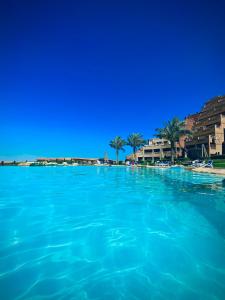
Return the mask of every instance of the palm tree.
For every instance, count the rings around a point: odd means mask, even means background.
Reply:
[[[157,128],[156,131],[157,132],[156,136],[160,138],[163,138],[169,141],[171,145],[171,162],[174,163],[174,157],[176,154],[176,143],[179,142],[180,137],[182,136],[191,134],[190,130],[185,129],[185,122],[181,121],[176,117],[175,116],[172,120],[165,123],[165,127],[163,128]]]
[[[133,154],[135,161],[136,159],[136,153],[138,149],[142,146],[143,146],[147,143],[146,142],[143,138],[143,136],[139,133],[132,133],[134,134],[130,134],[127,139],[127,145],[131,146],[133,150]]]
[[[121,149],[124,153],[125,149],[123,148],[126,144],[126,141],[119,136],[117,136],[112,140],[110,141],[109,145],[116,150],[116,161],[118,165],[119,157],[119,152]]]

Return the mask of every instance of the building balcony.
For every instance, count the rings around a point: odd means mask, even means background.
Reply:
[[[214,106],[207,108],[207,110],[201,112],[199,118],[199,120],[206,118],[211,117],[225,113],[225,103],[222,103],[222,104]]]
[[[196,131],[194,133],[194,138],[197,137],[204,136],[215,135],[216,125],[211,125],[205,128],[196,128]]]
[[[145,155],[144,153],[144,158],[151,158],[149,157],[159,158],[163,156],[159,153],[146,153]],[[141,156],[140,154],[136,156],[139,158],[143,158],[143,153]]]
[[[218,115],[206,118],[207,119],[203,119],[196,121],[195,126],[198,127],[207,126],[212,125],[217,123],[221,123],[225,121],[225,115],[219,114],[221,115]]]
[[[196,145],[207,144],[209,143],[209,137],[201,136],[203,137],[195,137],[191,140],[187,140],[185,143],[186,148],[187,147]]]

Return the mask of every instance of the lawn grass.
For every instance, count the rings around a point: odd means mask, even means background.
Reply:
[[[225,159],[217,159],[219,160],[214,160],[213,163],[214,167],[217,168],[224,168],[225,170]]]

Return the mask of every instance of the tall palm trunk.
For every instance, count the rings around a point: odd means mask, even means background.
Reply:
[[[143,146],[142,153],[142,161],[145,162],[145,158],[144,153],[145,155],[144,148]]]
[[[187,151],[188,153],[186,146],[185,148],[185,144],[184,147],[181,146],[180,139],[178,143],[179,143],[179,146],[182,156],[184,155],[185,158],[187,158]]]
[[[171,161],[173,165],[174,163],[174,157],[175,151],[174,146],[174,142],[171,141]]]
[[[174,147],[175,159],[177,159],[177,146],[175,141]]]
[[[133,147],[133,154],[134,160],[136,163],[136,147]]]
[[[119,160],[119,151],[120,150],[116,149],[116,164],[118,164]]]

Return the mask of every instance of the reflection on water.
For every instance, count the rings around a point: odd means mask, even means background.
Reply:
[[[207,174],[196,174],[192,172],[188,172],[182,169],[175,170],[171,169],[166,172],[159,174],[162,176],[162,180],[168,185],[172,185],[174,188],[174,198],[178,201],[187,201],[193,205],[198,211],[200,213],[210,222],[221,235],[225,238],[225,224],[224,220],[225,212],[225,189],[223,183],[223,178],[220,176],[211,175]]]
[[[225,299],[225,191],[221,177],[194,173],[180,169],[152,169],[92,167],[56,168],[19,168],[2,167],[0,171],[0,295],[3,300],[36,299],[136,299]]]

